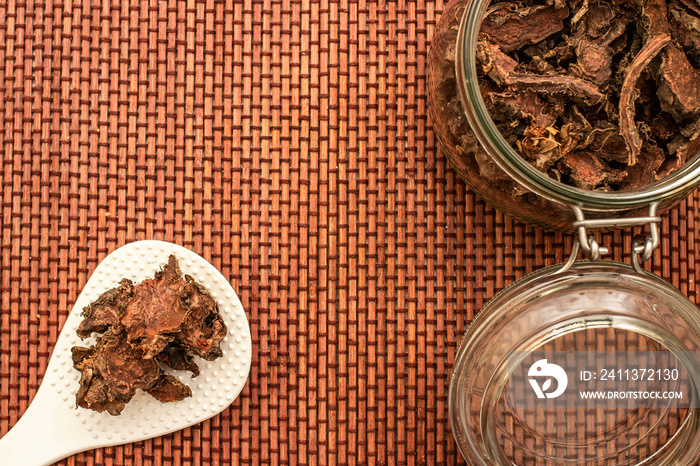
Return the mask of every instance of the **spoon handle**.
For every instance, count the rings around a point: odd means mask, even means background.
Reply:
[[[8,433],[0,439],[0,463],[4,466],[40,466],[52,464],[70,455],[84,450],[89,447],[83,426],[72,416],[57,415],[56,408],[60,400],[52,400],[51,392],[39,391],[25,413]]]

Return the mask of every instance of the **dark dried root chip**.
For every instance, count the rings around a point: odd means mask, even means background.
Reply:
[[[568,8],[558,8],[554,6],[534,6],[513,11],[505,8],[493,12],[485,18],[481,26],[481,32],[487,34],[493,43],[497,45],[505,52],[517,50],[528,44],[535,44],[562,30],[563,26],[563,21],[569,14]]]
[[[81,373],[80,388],[76,397],[77,405],[100,412],[106,410],[113,415],[119,414],[126,404],[130,401],[137,389],[148,389],[152,387],[163,371],[156,361],[143,359],[141,352],[131,347],[128,343],[124,332],[115,333],[109,329],[99,340],[97,344],[89,348],[77,347],[72,349],[74,365]]]
[[[607,46],[594,43],[587,40],[582,40],[576,50],[577,60],[576,70],[580,77],[587,79],[598,85],[603,85],[611,76],[612,50]]]
[[[151,279],[145,280],[135,287],[134,298],[127,307],[121,321],[125,328],[131,344],[143,351],[146,358],[151,358],[160,352],[174,339],[174,335],[178,332],[187,312],[187,308],[181,300],[181,289],[185,283],[174,255],[170,257],[168,264]]]
[[[103,333],[110,328],[118,326],[127,304],[133,299],[133,286],[130,280],[123,278],[119,287],[111,289],[102,294],[97,300],[84,308],[82,313],[83,319],[77,330],[77,334],[82,338],[88,337],[93,333]]]
[[[506,79],[506,83],[512,88],[520,91],[529,90],[556,95],[564,95],[569,97],[576,102],[586,105],[594,105],[600,103],[605,97],[598,87],[589,81],[571,76],[555,74],[549,75],[537,75],[517,73],[510,73]]]
[[[560,165],[561,171],[567,174],[577,187],[589,190],[593,190],[601,186],[605,183],[608,176],[608,172],[604,163],[593,153],[586,151],[579,151],[570,153],[563,157]]]
[[[148,389],[148,393],[159,401],[164,402],[170,402],[179,401],[185,398],[192,396],[192,390],[186,385],[185,385],[172,375],[163,374],[156,382],[154,386]]]
[[[181,302],[186,302],[187,311],[176,337],[177,343],[187,350],[207,360],[212,360],[221,356],[220,343],[226,335],[226,327],[221,316],[218,312],[216,302],[206,290],[195,282],[190,276],[186,276],[186,281],[181,290]]]
[[[619,112],[620,124],[620,133],[627,144],[629,151],[629,160],[628,164],[631,166],[635,165],[639,153],[642,146],[643,142],[639,135],[634,119],[635,114],[634,107],[634,101],[636,84],[641,73],[653,59],[670,41],[670,37],[665,34],[661,34],[652,38],[640,51],[630,65],[626,74],[620,96]]]
[[[157,359],[164,364],[169,367],[176,370],[187,370],[191,372],[193,377],[198,376],[200,372],[198,366],[193,360],[192,356],[185,349],[174,343],[170,343],[162,352],[158,354]]]
[[[671,114],[679,121],[688,115],[692,116],[700,112],[700,73],[690,64],[686,55],[675,46],[671,45],[667,47],[661,69],[661,80],[658,90],[658,95],[662,108]]]

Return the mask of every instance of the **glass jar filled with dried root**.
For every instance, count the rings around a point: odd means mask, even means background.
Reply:
[[[698,0],[631,0],[590,2],[586,0],[523,0],[519,1],[453,0],[443,13],[431,45],[429,76],[430,110],[434,129],[443,152],[466,183],[490,204],[513,217],[550,228],[574,229],[584,220],[647,216],[651,205],[657,213],[680,201],[700,184],[700,16]],[[627,219],[614,225],[635,223]]]
[[[468,185],[494,207],[520,220],[579,233],[568,263],[534,272],[497,295],[474,319],[458,351],[450,387],[450,419],[457,443],[468,464],[489,465],[537,464],[696,465],[700,457],[700,311],[679,290],[640,267],[659,244],[658,215],[690,194],[700,183],[700,3],[696,0],[529,0],[508,1],[451,0],[437,26],[429,57],[429,102],[433,126],[444,154]],[[605,252],[588,230],[648,224],[650,234],[634,236],[631,266],[598,260]],[[676,378],[656,378],[641,389],[634,378],[646,361],[656,376],[665,370],[684,374]],[[682,393],[682,397],[651,402],[648,394]],[[593,392],[615,398],[587,399],[580,394]],[[591,262],[576,262],[580,247]]]

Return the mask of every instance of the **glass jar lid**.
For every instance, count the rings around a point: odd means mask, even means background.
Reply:
[[[449,406],[452,428],[460,450],[469,463],[481,465],[564,465],[568,464],[665,465],[696,465],[700,457],[700,317],[697,307],[669,283],[656,276],[617,262],[577,262],[565,269],[560,266],[539,270],[505,289],[481,311],[468,330],[459,348],[450,387]]]

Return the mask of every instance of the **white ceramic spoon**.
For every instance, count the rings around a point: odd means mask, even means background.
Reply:
[[[48,365],[46,373],[36,395],[25,413],[16,424],[0,441],[0,465],[5,466],[35,466],[49,464],[76,453],[90,449],[139,441],[167,434],[201,422],[217,414],[229,406],[244,387],[251,366],[252,344],[248,322],[238,297],[226,279],[210,263],[191,251],[173,244],[159,241],[139,241],[125,246],[113,252],[100,263],[88,281],[67,318]],[[228,333],[221,345],[223,356],[211,362],[194,357],[202,373],[193,379],[188,371],[169,371],[192,389],[193,396],[178,402],[162,403],[139,390],[120,415],[116,416],[76,407],[75,395],[79,387],[80,373],[72,367],[71,348],[76,345],[86,346],[93,342],[89,339],[81,340],[75,332],[82,319],[81,310],[105,291],[117,285],[122,278],[130,278],[135,284],[151,277],[166,264],[171,253],[177,256],[181,270],[206,287],[219,304],[220,311],[228,328]]]

